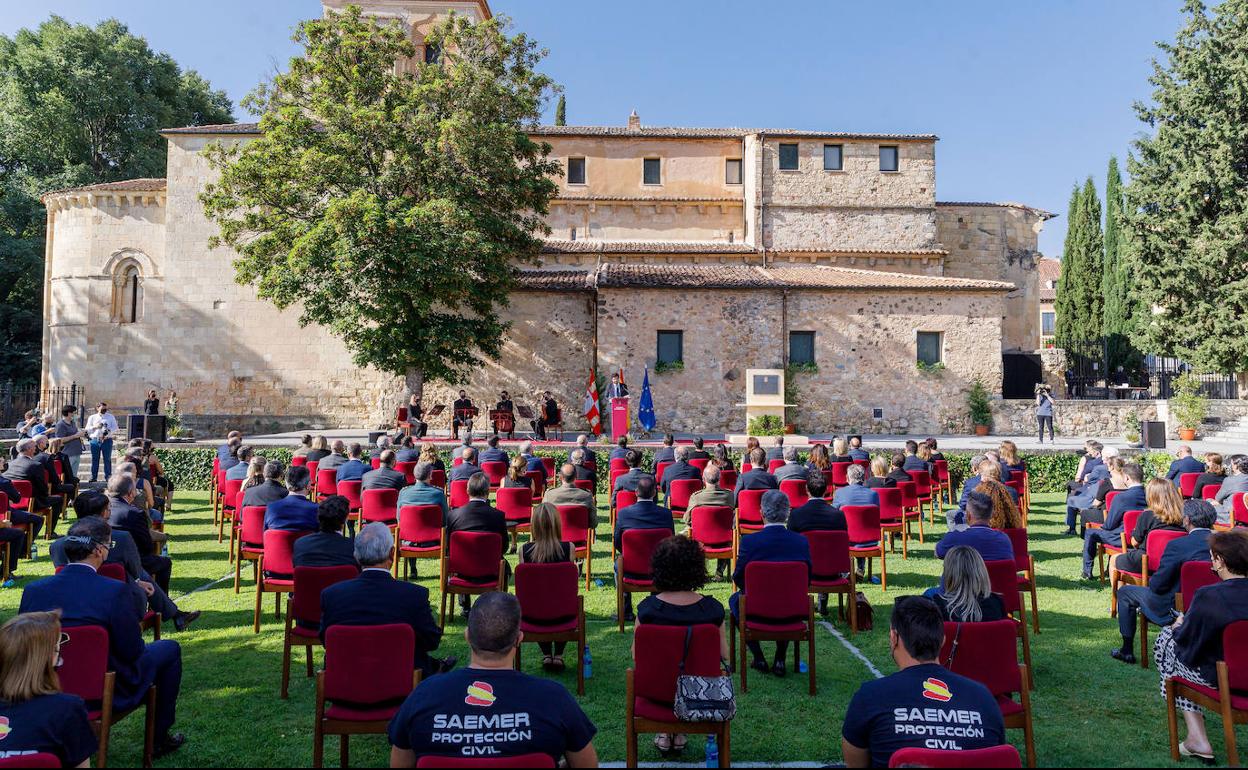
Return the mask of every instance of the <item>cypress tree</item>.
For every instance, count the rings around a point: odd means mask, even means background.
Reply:
[[[1131,297],[1134,292],[1133,272],[1129,269],[1122,236],[1123,198],[1122,180],[1117,158],[1111,156],[1107,172],[1104,241],[1104,261],[1102,277],[1102,293],[1104,304],[1102,313],[1104,334],[1108,340],[1111,367],[1122,365],[1131,369],[1137,368],[1136,355],[1130,341],[1132,326]]]
[[[1101,228],[1101,207],[1093,181],[1090,176],[1081,190],[1077,185],[1072,194],[1068,216],[1068,228],[1062,261],[1062,270],[1055,307],[1056,313],[1056,336],[1060,343],[1090,341],[1102,337],[1104,332],[1102,317],[1104,303],[1102,292],[1103,268],[1103,238]]]
[[[561,94],[558,101],[556,110],[555,123],[556,126],[566,126],[566,96]]]

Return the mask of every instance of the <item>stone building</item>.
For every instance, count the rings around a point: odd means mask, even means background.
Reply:
[[[1054,344],[1056,328],[1056,314],[1055,305],[1058,285],[1061,273],[1061,264],[1059,260],[1048,257],[1043,257],[1038,260],[1038,278],[1040,286],[1039,320],[1040,338],[1041,347],[1050,347]]]
[[[523,404],[546,388],[554,392],[571,430],[585,425],[579,411],[589,373],[623,370],[635,388],[648,365],[661,429],[715,432],[741,430],[745,369],[792,366],[793,419],[803,431],[936,432],[965,426],[965,391],[976,378],[999,390],[1003,351],[1038,348],[1037,236],[1049,214],[1026,205],[936,201],[936,135],[645,126],[634,113],[623,127],[533,127],[565,169],[548,221],[552,231],[539,264],[524,266],[507,314],[513,325],[500,358],[478,372],[467,389],[483,405],[505,387]],[[49,193],[43,386],[79,382],[90,396],[121,406],[140,403],[147,388],[176,389],[189,422],[204,428],[234,425],[251,431],[302,426],[371,426],[390,420],[402,386],[398,378],[354,367],[342,344],[322,327],[299,328],[294,309],[282,313],[233,280],[232,252],[207,246],[214,231],[197,198],[213,175],[200,151],[211,142],[246,142],[261,130],[255,123],[168,129],[168,176]],[[408,26],[426,58],[422,34],[439,15],[452,10],[482,18],[490,13],[485,1],[368,0],[363,7]],[[426,403],[449,403],[451,388],[431,383]]]

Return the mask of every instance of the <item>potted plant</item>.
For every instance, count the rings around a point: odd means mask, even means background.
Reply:
[[[1124,419],[1124,439],[1130,447],[1135,448],[1142,446],[1141,441],[1141,424],[1138,416],[1136,412],[1132,411],[1127,413]]]
[[[757,417],[749,421],[748,428],[749,435],[760,436],[780,436],[785,434],[785,427],[780,417],[773,415],[766,415]]]
[[[1208,399],[1200,393],[1201,383],[1195,373],[1189,370],[1175,381],[1173,395],[1169,401],[1169,407],[1178,425],[1178,434],[1181,441],[1190,441],[1195,439],[1197,431],[1207,416],[1209,407]]]
[[[970,417],[976,436],[987,436],[990,430],[992,419],[992,409],[988,392],[982,381],[977,379],[972,385],[967,397],[967,405]]]

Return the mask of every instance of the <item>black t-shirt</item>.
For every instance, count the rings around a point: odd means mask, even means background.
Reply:
[[[58,693],[36,697],[19,705],[0,702],[0,759],[36,753],[48,753],[57,756],[65,767],[75,767],[91,756],[98,749],[98,742],[88,720],[88,714],[82,699],[73,695]]]
[[[1002,745],[1005,741],[1003,718],[995,700],[983,684],[952,673],[935,663],[913,666],[887,677],[867,682],[860,687],[848,706],[842,732],[844,739],[856,747],[869,749],[872,767],[887,767],[892,756],[897,750],[909,747],[949,750],[972,750]]]
[[[690,605],[679,605],[666,602],[653,595],[642,600],[637,609],[637,622],[644,624],[670,626],[689,626],[707,624],[722,626],[725,619],[725,611],[723,606],[715,597],[703,596],[697,603]]]
[[[535,543],[529,542],[522,546],[521,563],[536,563],[534,557]],[[568,562],[572,561],[572,547],[570,543],[565,542],[561,544],[561,558],[557,559],[555,563]],[[553,562],[544,562],[548,564]]]
[[[422,683],[407,699],[389,725],[389,740],[394,747],[415,752],[416,756],[445,756],[489,758],[513,757],[533,753],[547,754],[558,762],[570,751],[580,751],[588,746],[596,733],[596,728],[571,695],[561,684],[505,669],[488,670],[464,668],[434,677]]]
[[[986,598],[980,599],[979,604],[981,616],[978,622],[991,622],[1005,619],[1007,617],[1001,597],[996,594],[991,594]],[[965,618],[953,616],[949,607],[947,597],[943,594],[938,594],[932,597],[939,608],[945,621],[950,622],[967,622]]]

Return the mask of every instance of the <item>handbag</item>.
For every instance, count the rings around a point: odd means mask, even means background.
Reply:
[[[728,722],[734,718],[736,711],[735,698],[731,676],[722,675],[713,677],[686,675],[684,671],[692,636],[692,627],[687,627],[683,653],[676,684],[676,692],[673,711],[680,720],[688,722]]]
[[[855,604],[855,617],[858,631],[871,631],[873,628],[873,607],[871,606],[864,593],[858,592],[854,598]]]

